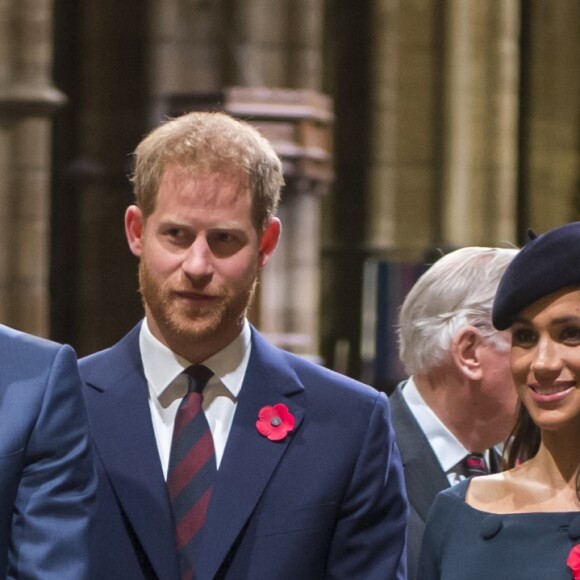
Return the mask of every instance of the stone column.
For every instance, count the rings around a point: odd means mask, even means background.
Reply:
[[[310,143],[308,134],[300,134],[301,129],[308,130],[307,123],[311,121],[316,126],[318,114],[329,115],[327,100],[319,111],[315,93],[322,89],[323,0],[247,0],[239,4],[243,16],[238,35],[243,41],[245,59],[240,65],[236,81],[246,86],[264,86],[296,89],[296,108],[304,107],[304,120],[299,122],[300,113],[292,115],[298,133],[289,140],[300,148],[323,151],[330,143]],[[283,224],[283,233],[278,250],[261,275],[260,326],[276,344],[290,350],[315,359],[319,359],[320,293],[320,255],[321,251],[320,192],[316,190],[315,182],[305,176],[287,175],[287,185],[283,193],[280,214]],[[310,96],[306,96],[305,89],[311,90]]]
[[[442,240],[455,245],[496,245],[504,241],[515,241],[516,228],[517,138],[519,65],[519,2],[515,0],[497,0],[489,2],[467,2],[463,0],[449,0],[446,5],[443,127],[444,131]]]
[[[51,84],[52,44],[52,2],[48,0],[6,0],[0,3],[0,123],[0,247],[0,321],[7,324],[38,335],[49,336],[49,255],[51,115],[64,101],[64,96]]]
[[[223,24],[225,28],[223,38],[228,60],[228,84],[247,87],[288,87],[288,70],[286,57],[289,33],[289,26],[287,8],[289,0],[235,0],[229,5],[234,9],[228,14],[224,14]]]
[[[523,101],[525,112],[522,124],[522,153],[524,157],[521,168],[522,202],[522,233],[531,225],[538,233],[567,222],[580,219],[580,77],[579,73],[580,45],[579,25],[580,17],[580,3],[576,0],[561,0],[554,2],[547,0],[537,0],[524,4],[524,16],[527,27],[525,39],[526,57],[522,64],[525,75]]]
[[[438,180],[437,165],[438,119],[440,104],[438,70],[440,62],[439,14],[432,0],[413,2],[394,0],[373,0],[371,8],[371,104],[369,178],[369,195],[367,207],[366,249],[370,255],[404,258],[417,258],[432,244],[437,234],[436,216]]]
[[[288,36],[287,58],[287,73],[286,86],[298,89],[309,89],[321,91],[324,68],[323,63],[324,11],[324,0],[288,0],[285,22]]]
[[[205,93],[222,90],[226,68],[224,62],[224,42],[227,42],[228,34],[222,21],[221,2],[181,0],[153,0],[148,25],[149,34],[148,53],[150,57],[147,74],[151,103],[151,127],[162,120],[167,110],[167,96],[183,93],[190,94],[194,91]]]
[[[131,153],[144,132],[143,97],[145,93],[143,64],[145,57],[145,24],[142,0],[103,0],[83,2],[79,27],[79,49],[83,56],[79,79],[78,118],[76,122],[75,158],[71,159],[66,169],[66,195],[71,207],[78,208],[73,225],[71,216],[60,216],[63,227],[76,226],[77,237],[66,251],[75,274],[71,282],[75,287],[75,315],[70,321],[71,341],[81,356],[111,345],[133,326],[143,314],[137,288],[137,263],[128,249],[124,233],[124,210],[133,201],[128,177],[131,171]]]
[[[299,354],[319,360],[320,292],[321,196],[325,195],[332,179],[331,154],[332,105],[330,99],[312,91],[294,91],[272,90],[271,101],[278,110],[264,121],[258,118],[255,123],[270,140],[283,160],[286,182],[278,214],[283,224],[282,235],[278,249],[265,269],[261,272],[259,323],[261,328],[276,344]],[[268,105],[257,100],[255,117],[260,114],[267,117]]]

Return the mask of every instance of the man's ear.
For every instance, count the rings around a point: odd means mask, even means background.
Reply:
[[[460,329],[455,336],[452,342],[451,349],[451,354],[457,368],[463,373],[465,377],[471,380],[481,380],[483,375],[483,371],[480,358],[480,348],[483,343],[483,338],[479,330],[473,326],[467,326]]]
[[[141,209],[137,205],[132,205],[127,208],[125,215],[125,231],[129,247],[132,253],[140,258],[142,250],[142,243],[144,226],[144,222]]]
[[[259,250],[258,267],[261,268],[268,262],[276,247],[280,238],[282,226],[280,220],[274,216],[266,226],[262,235],[260,242]]]

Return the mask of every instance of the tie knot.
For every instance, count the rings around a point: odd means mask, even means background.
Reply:
[[[477,475],[482,475],[488,473],[488,469],[483,454],[474,452],[467,455],[462,461],[462,465],[464,469],[466,477]]]
[[[201,393],[211,377],[213,373],[209,368],[203,365],[192,365],[183,371],[188,377],[189,382],[188,393],[194,392]]]

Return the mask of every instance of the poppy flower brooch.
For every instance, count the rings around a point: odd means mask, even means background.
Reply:
[[[286,405],[280,403],[272,406],[265,406],[260,409],[256,426],[258,433],[272,441],[280,441],[286,438],[289,432],[293,431],[295,424],[295,419],[288,409]]]
[[[573,576],[574,580],[580,580],[580,544],[576,544],[578,545],[573,546],[569,553],[567,560],[567,566],[571,569]]]

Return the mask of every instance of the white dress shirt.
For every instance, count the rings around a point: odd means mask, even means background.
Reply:
[[[457,464],[470,452],[457,439],[425,402],[418,390],[411,376],[402,390],[402,394],[409,408],[422,429],[451,485],[458,483],[466,477],[459,475],[455,470]],[[486,461],[489,467],[489,450],[485,454]]]
[[[149,404],[156,441],[165,479],[167,474],[174,422],[178,407],[188,388],[188,379],[182,373],[191,363],[177,355],[152,335],[145,318],[141,328],[139,340],[141,355],[149,390]],[[233,420],[239,394],[246,371],[251,349],[251,331],[247,319],[239,336],[225,348],[202,363],[214,372],[203,392],[203,406],[213,437],[217,464],[219,468]]]

